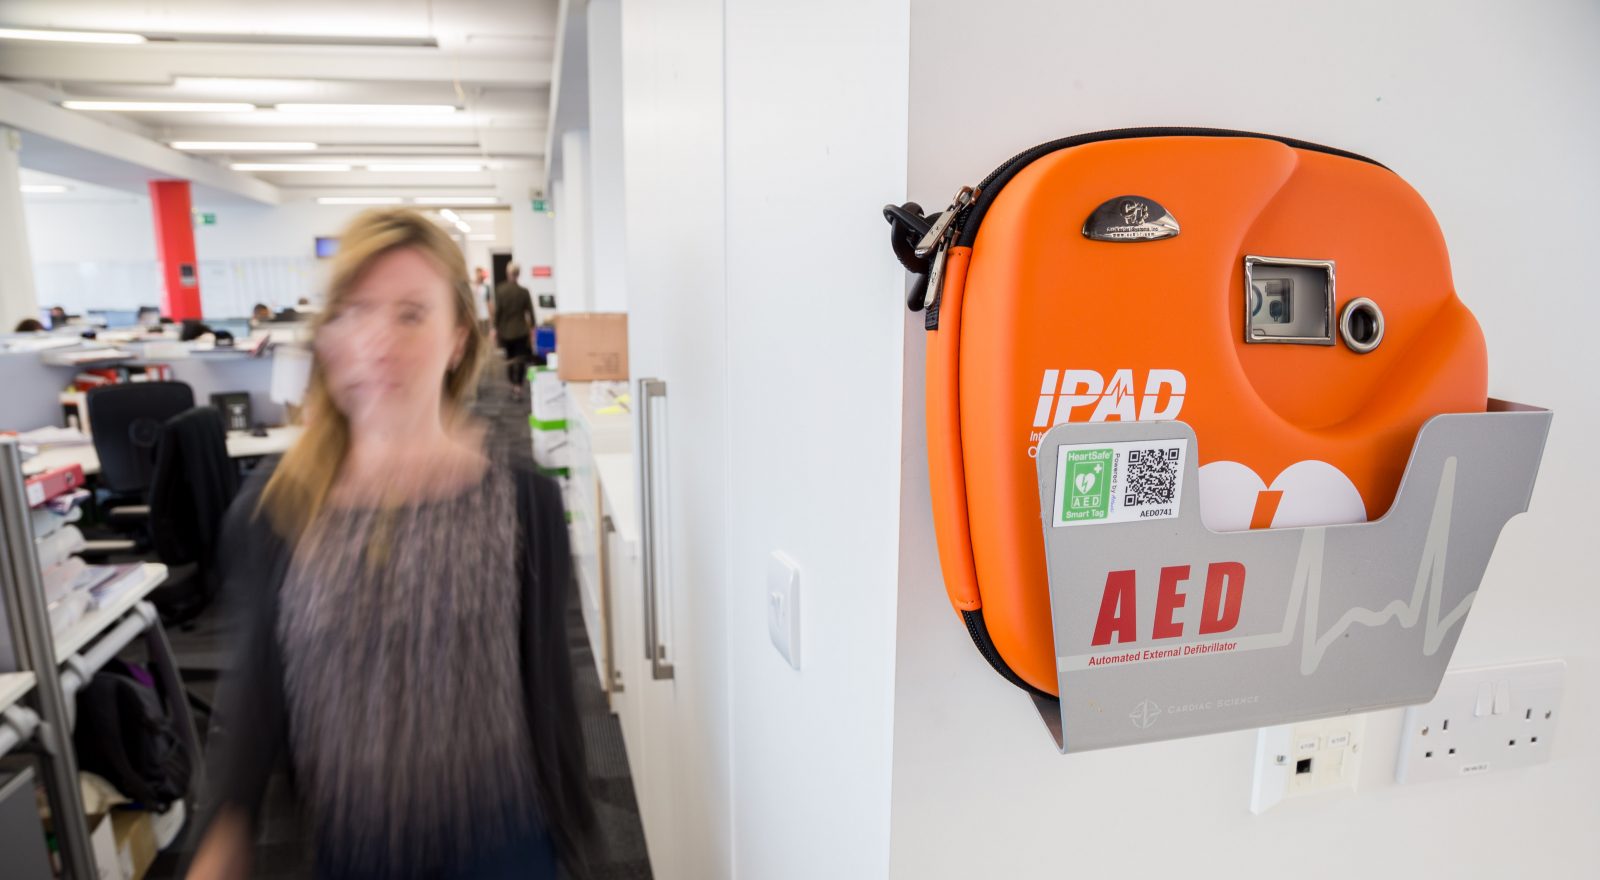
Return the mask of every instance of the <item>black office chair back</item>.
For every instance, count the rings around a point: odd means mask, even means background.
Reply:
[[[88,415],[93,441],[100,464],[100,485],[116,494],[142,494],[149,488],[155,464],[155,455],[166,421],[194,407],[194,397],[190,385],[180,382],[140,382],[109,385],[91,389],[86,395]]]
[[[238,468],[227,453],[225,421],[217,408],[195,407],[168,420],[163,430],[149,496],[152,543],[162,561],[170,565],[198,562],[210,566],[225,513],[237,493],[239,485]]]

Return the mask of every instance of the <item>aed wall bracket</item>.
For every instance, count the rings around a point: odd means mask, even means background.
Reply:
[[[1215,533],[1202,525],[1196,436],[1184,422],[1062,423],[1046,433],[1037,457],[1060,700],[1034,699],[1061,752],[1073,752],[1280,724],[1427,702],[1439,686],[1500,532],[1509,519],[1527,509],[1552,416],[1548,410],[1491,399],[1485,413],[1438,415],[1423,425],[1390,510],[1375,522]],[[1131,443],[1167,448],[1187,442],[1170,516],[1062,524],[1058,472],[1073,480],[1062,449],[1081,459],[1084,447]]]

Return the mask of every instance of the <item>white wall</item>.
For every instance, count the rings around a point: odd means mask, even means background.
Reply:
[[[8,332],[21,320],[38,317],[39,309],[29,251],[27,223],[20,191],[20,133],[13,129],[0,127],[0,331]]]
[[[650,782],[640,790],[654,875],[662,880],[713,880],[732,876],[734,802],[730,801],[734,758],[730,732],[730,692],[728,541],[729,423],[737,406],[729,396],[724,220],[722,0],[662,0],[622,5],[623,108],[630,369],[634,378],[659,377],[667,381],[666,436],[667,509],[660,518],[669,552],[662,585],[663,627],[676,671],[674,680],[629,682],[630,697],[650,713],[642,756]],[[574,150],[564,150],[565,198],[556,207],[559,222],[573,201]],[[570,280],[564,252],[556,273]],[[575,308],[563,285],[561,307]]]
[[[553,266],[557,263],[555,221],[549,210],[538,213],[531,208],[535,192],[544,193],[533,172],[502,172],[497,179],[499,195],[509,207],[510,247],[513,258],[524,270],[521,281],[534,296],[536,310],[542,320],[545,314],[538,306],[538,295],[556,292],[557,277],[534,278],[529,274],[533,266]],[[553,208],[559,200],[552,192],[549,207]]]
[[[830,0],[808,4],[730,3],[726,6],[727,320],[730,429],[729,639],[733,676],[735,876],[762,880],[883,877],[887,873],[900,440],[903,274],[888,253],[880,206],[904,198],[909,8],[896,0]],[[772,551],[783,551],[801,566],[802,669],[793,671],[772,646],[766,628],[766,569]]]
[[[558,311],[593,311],[593,295],[590,277],[592,228],[589,205],[589,143],[587,130],[564,131],[561,137],[562,149],[562,174],[553,184],[555,262],[554,269]]]
[[[623,146],[621,22],[620,0],[589,0],[587,11],[587,42],[589,105],[588,154],[587,172],[590,189],[589,210],[590,217],[589,256],[591,307],[594,311],[625,311],[627,306]]]
[[[1570,661],[1563,719],[1550,765],[1461,781],[1399,787],[1392,782],[1400,711],[1370,715],[1358,795],[1290,802],[1259,818],[1248,814],[1253,731],[1069,756],[1059,756],[1027,698],[988,669],[950,608],[941,583],[930,516],[923,433],[921,320],[907,318],[903,516],[895,702],[892,874],[901,878],[1042,876],[1589,877],[1600,862],[1600,760],[1588,744],[1600,720],[1595,698],[1600,647],[1591,630],[1600,610],[1588,552],[1599,485],[1589,451],[1600,425],[1593,383],[1600,361],[1590,330],[1600,315],[1583,255],[1593,249],[1585,223],[1518,222],[1547,197],[1576,209],[1600,199],[1600,168],[1591,155],[1600,135],[1600,8],[1589,2],[1278,2],[1067,4],[922,0],[913,7],[909,192],[925,205],[939,205],[1016,151],[1052,137],[1103,128],[1151,124],[1203,125],[1283,133],[1358,151],[1392,166],[1431,202],[1451,246],[1458,290],[1488,332],[1492,394],[1552,407],[1557,414],[1531,512],[1507,527],[1456,651],[1454,667],[1550,656]]]
[[[162,301],[162,281],[155,251],[154,222],[148,198],[131,195],[125,198],[101,201],[65,200],[50,196],[36,196],[25,199],[25,218],[38,299],[44,309],[59,304],[75,315],[89,309],[134,310],[141,306],[158,306]]]
[[[195,211],[215,214],[215,225],[194,227],[204,315],[211,318],[246,317],[256,301],[277,309],[293,305],[303,296],[320,302],[326,284],[329,261],[315,258],[314,241],[318,236],[337,237],[364,206],[321,205],[311,201],[295,201],[273,206],[233,201],[216,203],[196,202]],[[130,194],[127,198],[96,201],[32,197],[25,202],[28,231],[41,303],[62,304],[75,313],[88,308],[129,309],[161,303],[162,293],[149,198]],[[519,226],[508,212],[460,210],[476,233],[495,233],[494,242],[462,241],[469,268],[490,265],[490,251],[516,248],[520,236],[532,258],[517,257],[524,265],[547,264],[551,258],[548,217],[531,213],[524,198],[522,207],[529,217]]]
[[[899,444],[901,272],[885,255],[878,205],[903,198],[909,10],[896,0],[805,5],[679,0],[622,6],[630,358],[634,376],[666,379],[671,556],[666,590],[676,680],[642,683],[629,698],[647,702],[670,687],[671,719],[646,735],[644,799],[655,875],[664,879],[880,877],[887,873]],[[802,670],[792,670],[767,641],[765,579],[770,553],[782,550],[801,565]],[[816,62],[825,55],[831,76],[860,85],[819,100]],[[666,784],[670,818],[651,813]],[[663,757],[673,768],[664,782],[655,769]]]

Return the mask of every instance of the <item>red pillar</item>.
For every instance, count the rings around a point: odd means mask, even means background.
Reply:
[[[162,314],[176,321],[201,318],[201,302],[191,209],[190,184],[184,180],[159,180],[148,182],[153,211],[158,258],[162,266],[163,288]]]

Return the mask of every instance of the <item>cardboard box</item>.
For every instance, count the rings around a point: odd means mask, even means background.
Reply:
[[[627,313],[570,313],[556,316],[556,352],[558,377],[564,381],[628,381]]]
[[[127,872],[123,875],[129,880],[141,880],[147,873],[157,854],[157,844],[152,813],[144,810],[120,809],[111,813],[113,835],[120,863]]]

